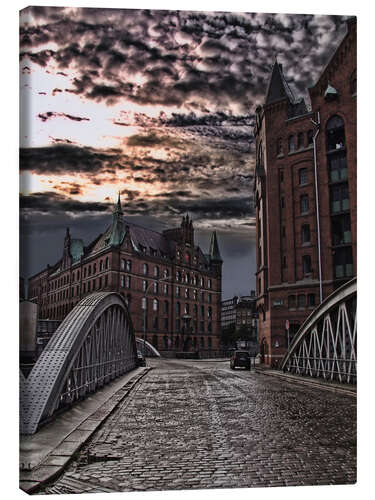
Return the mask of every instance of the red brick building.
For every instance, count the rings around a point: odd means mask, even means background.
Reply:
[[[160,350],[216,350],[220,347],[221,275],[222,263],[215,231],[212,235],[209,254],[205,255],[194,242],[194,226],[188,215],[184,217],[180,227],[159,233],[128,222],[124,219],[119,198],[113,213],[112,224],[86,248],[82,240],[71,238],[68,228],[65,237],[62,257],[53,267],[49,267],[29,279],[28,297],[39,304],[39,318],[44,319],[63,319],[84,296],[94,291],[105,290],[118,292],[124,295],[129,307],[137,337],[143,338],[144,332],[147,340]]]
[[[315,85],[308,89],[311,102],[311,111],[303,100],[295,98],[284,77],[281,65],[275,61],[267,91],[264,105],[257,108],[255,129],[256,147],[256,172],[254,186],[254,196],[256,209],[257,257],[257,307],[259,314],[259,346],[262,359],[266,364],[277,365],[287,348],[286,319],[290,324],[290,339],[314,308],[337,287],[356,275],[356,42],[356,19],[348,21],[347,34]]]

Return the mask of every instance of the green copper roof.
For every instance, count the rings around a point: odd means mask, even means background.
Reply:
[[[71,239],[70,244],[70,253],[72,257],[74,262],[78,261],[83,254],[84,252],[84,245],[83,240],[79,239]]]

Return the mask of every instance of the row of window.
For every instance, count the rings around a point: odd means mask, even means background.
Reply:
[[[307,294],[289,295],[288,298],[288,308],[291,309],[302,309],[306,307],[314,307],[315,305],[315,294],[311,293],[306,295]]]
[[[156,312],[159,310],[159,300],[155,298],[152,301],[152,310]],[[146,297],[142,297],[141,306],[143,310],[147,310],[148,305],[148,301]],[[188,315],[190,314],[190,306],[189,302],[184,304],[183,314]],[[180,302],[176,302],[176,315],[180,317],[182,309]],[[162,312],[166,314],[169,309],[168,301],[163,301],[163,308]],[[193,304],[192,312],[194,316],[198,315],[198,304]],[[207,317],[212,319],[212,308],[210,305],[207,309]],[[203,317],[205,316],[205,306],[201,305],[200,308],[200,316]]]
[[[187,327],[185,321],[180,319],[176,319],[175,326],[176,332],[193,333],[198,331],[198,324],[200,333],[205,333],[205,323],[203,320],[198,323],[197,319],[193,321],[191,327]],[[155,331],[159,331],[159,318],[155,316],[152,320],[151,328]],[[168,318],[161,318],[161,323],[160,325],[162,330],[167,331],[169,330]],[[149,326],[148,323],[148,319],[147,317],[142,320],[142,330],[148,330]],[[207,326],[207,332],[212,333],[212,323],[208,321]]]
[[[313,143],[313,130],[309,130],[306,132],[299,132],[296,136],[291,134],[288,138],[288,151],[289,153],[294,151],[303,149],[306,147],[310,147]],[[277,140],[277,153],[276,151],[277,156],[283,155],[283,141],[281,138]]]
[[[152,340],[152,345],[157,349],[163,348],[163,350],[174,349],[180,349],[180,338],[178,337],[175,338],[173,342],[168,336],[164,335],[162,339],[162,348],[159,344],[158,340],[159,340],[157,335],[153,335]],[[201,336],[199,340],[194,336],[191,342],[193,349],[197,349],[199,343],[200,348],[205,349],[205,338]],[[207,345],[208,349],[212,349],[212,341],[211,337],[207,337]],[[181,341],[182,344],[182,338]]]

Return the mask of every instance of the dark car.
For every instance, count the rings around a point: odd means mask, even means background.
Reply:
[[[236,350],[233,354],[230,360],[230,368],[234,370],[237,367],[242,367],[248,370],[252,369],[251,368],[251,359],[248,351],[240,351]]]
[[[137,350],[137,366],[146,366],[146,362],[145,358],[142,353],[141,351]]]

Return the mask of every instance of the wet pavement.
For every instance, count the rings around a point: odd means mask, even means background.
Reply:
[[[184,361],[153,359],[147,363],[154,367],[137,385],[86,444],[77,457],[58,480],[44,489],[44,494],[121,491],[172,490],[186,489],[307,485],[350,484],[356,482],[356,401],[353,397],[291,383],[261,374],[241,370],[231,371],[227,362]]]

